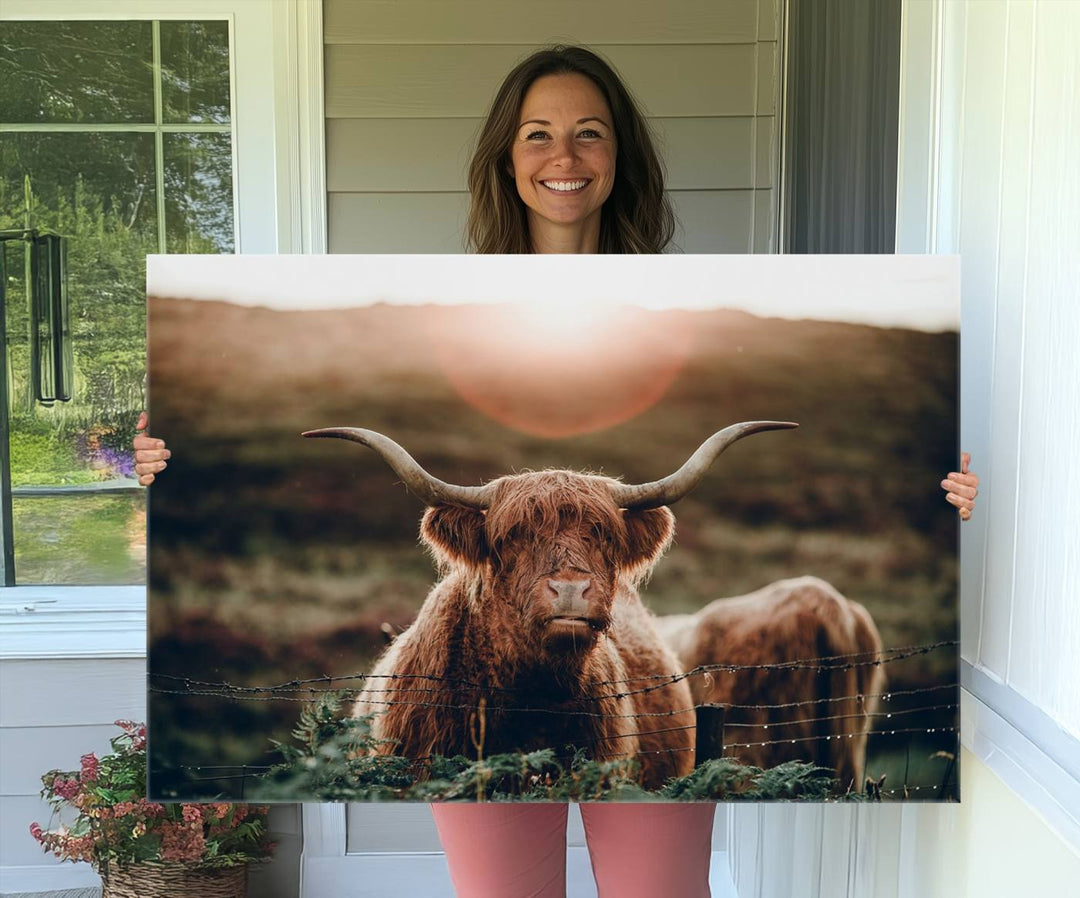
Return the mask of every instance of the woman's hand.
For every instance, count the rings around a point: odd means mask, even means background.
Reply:
[[[949,472],[946,479],[941,482],[941,487],[947,491],[946,500],[957,507],[961,520],[965,521],[970,519],[974,505],[974,500],[978,493],[979,477],[975,474],[969,472],[970,453],[961,453],[961,472]]]
[[[171,457],[171,452],[166,448],[163,440],[152,438],[146,433],[140,433],[133,439],[133,447],[135,451],[135,469],[140,485],[147,486],[153,482],[156,474],[164,470],[167,465],[166,460]],[[136,427],[137,431],[145,431],[149,423],[147,413],[143,410],[140,414]]]

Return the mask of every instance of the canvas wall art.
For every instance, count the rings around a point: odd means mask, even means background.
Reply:
[[[959,274],[955,258],[670,256],[495,256],[151,256],[148,265],[151,433],[168,441],[173,460],[151,489],[149,602],[150,795],[155,798],[291,800],[954,800],[958,798],[957,518],[938,484],[957,465]]]

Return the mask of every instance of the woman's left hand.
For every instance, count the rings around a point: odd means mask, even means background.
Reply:
[[[133,444],[135,463],[135,469],[140,485],[147,486],[154,482],[156,474],[164,470],[171,455],[164,441],[150,437],[147,431],[149,423],[147,414],[144,410],[140,415],[135,429],[140,432],[134,439]]]
[[[961,453],[961,472],[949,472],[946,479],[941,482],[941,487],[947,491],[946,500],[957,507],[961,520],[965,521],[970,519],[974,506],[974,501],[978,493],[979,478],[976,474],[969,472],[970,453]]]

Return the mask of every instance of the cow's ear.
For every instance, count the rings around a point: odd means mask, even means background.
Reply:
[[[483,511],[449,505],[441,505],[426,509],[421,525],[421,538],[431,549],[440,563],[463,563],[473,566],[480,566],[488,555],[484,526],[485,521]]]
[[[624,511],[623,516],[627,534],[627,555],[624,562],[629,571],[638,576],[645,576],[652,566],[669,546],[674,534],[674,514],[666,507],[653,509]]]

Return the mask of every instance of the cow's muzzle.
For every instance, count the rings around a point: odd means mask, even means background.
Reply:
[[[545,616],[548,627],[562,630],[601,631],[608,625],[609,620],[607,614],[601,614],[593,601],[593,581],[588,578],[569,580],[551,578],[547,580],[545,596],[549,603],[549,607]]]

